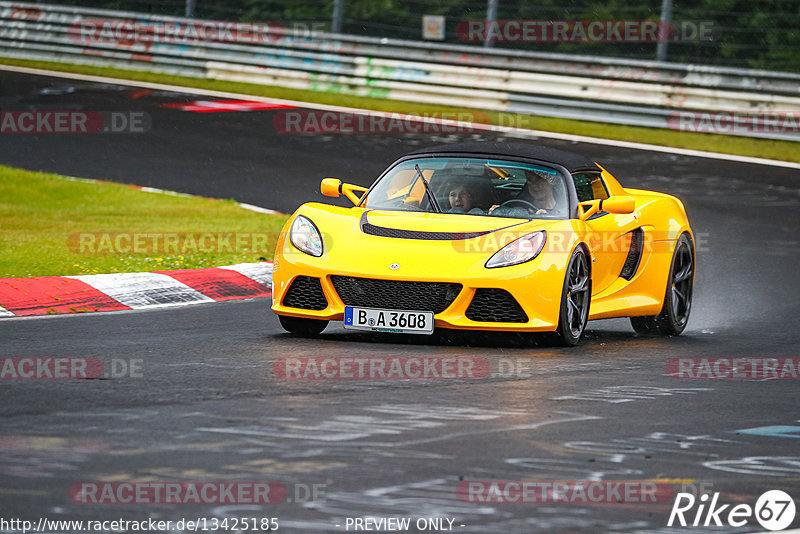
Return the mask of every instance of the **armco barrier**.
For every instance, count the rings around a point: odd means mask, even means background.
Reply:
[[[198,40],[179,42],[141,40],[136,42],[87,41],[74,31],[82,21],[136,22],[154,24],[201,24],[209,21],[76,7],[0,1],[0,56],[66,62],[369,96],[425,103],[662,128],[675,127],[675,113],[679,111],[745,115],[752,114],[789,113],[796,121],[800,113],[800,76],[796,74],[582,56],[573,56],[338,35],[322,33],[310,36],[291,31],[258,34],[259,43]],[[776,128],[731,129],[731,134],[800,141],[800,127],[781,131]]]

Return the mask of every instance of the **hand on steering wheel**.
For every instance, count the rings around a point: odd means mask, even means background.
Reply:
[[[500,208],[505,207],[512,207],[516,204],[522,204],[534,213],[537,214],[543,213],[545,210],[540,209],[532,203],[526,200],[520,199],[510,199],[500,205]]]
[[[547,210],[543,208],[537,208],[533,203],[526,200],[522,200],[521,198],[512,198],[511,200],[507,200],[498,206],[499,208],[506,207],[510,207],[514,204],[523,204],[527,207],[529,211],[535,215],[540,215],[547,212]]]
[[[532,203],[526,200],[522,199],[511,199],[499,205],[495,205],[490,208],[488,212],[490,214],[494,212],[497,209],[504,207],[513,208],[515,204],[521,204],[523,208],[527,208],[533,215],[548,214],[546,209],[539,208]]]

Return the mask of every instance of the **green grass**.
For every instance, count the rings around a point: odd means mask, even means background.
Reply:
[[[593,122],[496,112],[481,112],[486,118],[483,122],[540,130],[667,146],[789,161],[800,162],[800,151],[796,142],[759,139],[721,135],[674,131],[663,129],[616,125]],[[84,74],[182,86],[309,102],[361,108],[372,110],[416,114],[471,111],[462,108],[389,100],[380,98],[347,94],[347,86],[341,86],[337,92],[324,92],[186,77],[128,70],[51,62],[22,60],[0,57],[0,63]]]
[[[57,175],[32,172],[0,166],[0,277],[19,277],[67,275],[203,268],[272,258],[277,235],[288,216],[257,213],[243,209],[232,200],[219,200],[144,192],[128,186],[111,183],[93,183],[71,180]],[[223,236],[223,240],[202,237],[207,233]],[[133,240],[137,235],[141,236],[138,251]],[[173,240],[165,247],[165,234]],[[226,246],[225,235],[231,235]],[[240,240],[237,247],[235,239],[238,234]],[[158,238],[158,246],[151,246]]]

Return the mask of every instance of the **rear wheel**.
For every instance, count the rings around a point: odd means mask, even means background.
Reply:
[[[559,323],[556,333],[560,343],[566,346],[574,346],[578,343],[587,323],[591,296],[591,281],[587,253],[579,246],[573,253],[568,266],[562,293]]]
[[[329,321],[323,320],[293,317],[280,315],[279,318],[281,325],[285,330],[293,334],[301,336],[312,336],[320,334],[326,327]]]
[[[642,334],[679,335],[685,329],[691,309],[694,274],[694,252],[691,240],[687,234],[682,234],[676,245],[672,260],[664,302],[661,312],[657,316],[631,317],[631,323],[635,331]]]

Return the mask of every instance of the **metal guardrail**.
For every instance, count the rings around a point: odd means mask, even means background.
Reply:
[[[320,33],[310,37],[290,30],[276,35],[265,32],[258,43],[204,41],[170,42],[114,42],[86,40],[74,30],[87,21],[136,22],[154,24],[201,24],[209,21],[76,7],[0,1],[0,56],[75,63],[378,97],[397,100],[660,128],[677,127],[676,113],[745,114],[789,112],[796,122],[800,119],[800,74],[594,57],[514,51]],[[730,134],[800,141],[798,128],[784,133],[775,128],[731,129]]]

